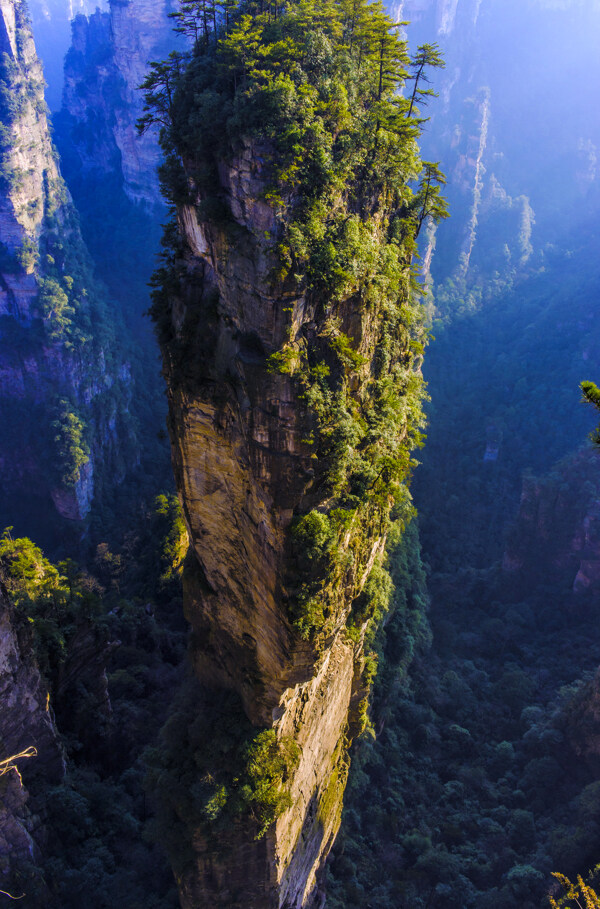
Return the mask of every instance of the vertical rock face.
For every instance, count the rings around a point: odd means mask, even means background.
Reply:
[[[247,828],[232,833],[224,847],[227,860],[219,859],[209,841],[197,836],[195,871],[182,880],[183,906],[296,907],[318,904],[317,875],[337,833],[348,766],[346,745],[357,726],[363,664],[362,641],[352,642],[345,629],[348,614],[385,542],[377,532],[350,549],[350,532],[346,541],[351,563],[337,591],[336,609],[326,635],[316,646],[301,638],[290,619],[290,526],[294,512],[318,504],[318,481],[324,467],[313,459],[307,440],[306,409],[291,378],[268,368],[266,355],[280,348],[288,336],[289,311],[295,336],[317,332],[315,307],[273,277],[277,261],[267,237],[276,227],[272,210],[262,201],[265,185],[263,167],[268,151],[249,142],[238,159],[221,168],[222,190],[239,229],[234,242],[190,206],[181,207],[178,218],[185,247],[186,281],[172,308],[174,339],[163,350],[169,387],[170,425],[176,479],[183,503],[195,559],[187,574],[186,612],[193,629],[192,657],[197,675],[206,685],[235,689],[254,725],[275,728],[279,740],[293,740],[300,748],[299,763],[289,783],[291,804],[261,842],[254,844]],[[343,310],[341,330],[352,331],[366,353],[374,342],[367,321],[350,305]]]
[[[46,80],[46,100],[51,110],[55,111],[60,108],[63,80],[63,62],[71,41],[71,20],[78,14],[91,14],[98,8],[107,7],[107,0],[30,0],[29,7],[37,51],[43,63]]]
[[[114,136],[116,120],[115,106],[120,103],[123,87],[113,60],[113,55],[110,14],[98,11],[87,17],[78,14],[72,22],[72,42],[65,59],[64,68],[65,78],[61,113],[57,119],[59,128],[68,140],[62,151],[63,158],[69,153],[69,163],[74,172],[96,175],[100,180],[117,173],[121,178],[121,155]]]
[[[14,769],[0,776],[0,889],[10,890],[11,876],[21,864],[37,857],[44,835],[39,819],[29,811],[29,795],[26,787],[30,785],[29,780],[43,779],[48,786],[61,781],[65,771],[64,757],[48,700],[48,693],[31,653],[31,644],[24,629],[19,632],[13,609],[0,576],[0,762],[29,748],[35,748],[37,755],[15,762],[23,777]]]
[[[491,263],[502,275],[519,263],[525,264],[530,255],[529,242],[534,215],[527,198],[502,185],[503,174],[497,155],[497,127],[495,116],[496,87],[481,47],[486,46],[487,34],[485,25],[479,24],[480,0],[403,0],[401,15],[411,23],[409,29],[413,43],[438,41],[446,60],[446,70],[432,75],[435,88],[442,98],[442,104],[437,105],[424,142],[431,157],[443,156],[450,187],[449,194],[454,226],[451,236],[442,237],[433,270],[440,281],[447,277],[471,286],[483,264],[484,269]],[[520,237],[524,209],[530,214],[529,233]],[[426,253],[425,268],[430,266],[430,256]]]
[[[95,284],[71,199],[61,178],[50,136],[43,93],[43,75],[33,42],[24,5],[20,0],[2,0],[0,7],[0,45],[4,55],[0,80],[2,116],[0,198],[0,410],[3,432],[0,442],[0,461],[4,498],[19,497],[22,505],[30,497],[51,498],[61,516],[79,522],[88,514],[94,491],[94,463],[102,454],[120,474],[125,462],[124,441],[131,442],[118,426],[127,409],[129,382],[127,367],[120,360],[113,328],[109,327],[101,296]]]
[[[160,158],[155,132],[150,131],[140,138],[137,134],[135,123],[142,112],[142,94],[138,90],[147,72],[149,62],[164,55],[174,43],[170,22],[166,16],[171,8],[171,0],[112,0],[110,7],[112,44],[114,55],[114,63],[123,85],[123,105],[116,108],[115,140],[121,154],[122,168],[125,192],[133,200],[154,205],[160,197],[157,175],[157,169]]]
[[[22,249],[24,241],[38,242],[46,213],[46,187],[57,183],[59,176],[51,143],[43,98],[43,74],[25,19],[25,7],[10,0],[0,0],[0,51],[9,58],[5,75],[5,91],[13,90],[16,96],[12,99],[3,98],[10,125],[8,129],[9,135],[3,135],[3,175],[4,191],[0,200],[0,237],[8,253],[13,255]],[[29,295],[35,295],[35,287],[24,281],[22,315],[29,315]],[[4,289],[2,311],[8,311],[10,291]],[[27,274],[33,273],[32,263],[22,269]]]
[[[152,130],[139,137],[136,128],[136,121],[142,114],[143,98],[138,89],[146,75],[149,61],[159,59],[175,46],[176,40],[168,15],[171,7],[170,0],[111,0],[109,13],[97,11],[88,17],[78,14],[73,23],[73,41],[65,62],[65,80],[61,129],[72,148],[71,153],[82,171],[96,170],[119,179],[127,196],[133,201],[153,207],[161,201],[157,170],[160,160],[156,132]]]
[[[166,92],[148,92],[149,119],[173,120],[160,137],[166,152],[165,182],[177,214],[166,230],[163,266],[156,272],[153,308],[167,381],[173,463],[192,548],[185,574],[185,609],[192,628],[191,657],[206,700],[165,730],[159,777],[164,780],[165,835],[178,828],[181,848],[170,848],[184,906],[294,909],[319,905],[323,865],[339,827],[350,742],[365,725],[368,690],[376,660],[367,643],[389,602],[392,583],[381,562],[389,528],[412,515],[406,485],[421,424],[423,313],[411,266],[416,236],[426,219],[445,215],[431,169],[413,194],[406,181],[422,172],[409,102],[398,95],[402,75],[384,80],[380,56],[366,56],[346,8],[334,4],[326,19],[302,4],[290,4],[273,20],[250,4],[221,28],[198,19],[199,37],[193,53],[154,70],[154,77],[172,79]],[[394,24],[369,7],[363,36],[377,34],[403,60],[405,44],[389,37]],[[206,705],[224,705],[200,734]],[[441,207],[431,212],[432,192]]]
[[[596,601],[600,587],[600,455],[591,445],[558,463],[550,474],[538,478],[530,476],[524,478],[519,514],[510,534],[503,562],[504,570],[517,581],[556,583],[575,594],[569,605],[577,604],[578,595],[586,594]]]

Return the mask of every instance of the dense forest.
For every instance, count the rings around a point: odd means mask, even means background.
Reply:
[[[366,0],[269,2],[111,0],[108,10],[80,8],[65,66],[62,110],[57,110],[66,10],[33,6],[34,38],[48,56],[53,135],[51,140],[24,0],[2,0],[0,240],[0,491],[0,902],[37,907],[329,907],[333,909],[535,909],[600,905],[600,639],[596,632],[600,590],[600,454],[595,433],[600,372],[597,139],[589,82],[597,71],[589,36],[600,23],[592,1],[502,6],[494,0],[400,4],[399,10]],[[38,197],[33,172],[40,147],[47,163]],[[497,66],[501,39],[519,87]],[[586,87],[574,98],[564,83],[585,79]],[[555,65],[561,33],[563,66]]]

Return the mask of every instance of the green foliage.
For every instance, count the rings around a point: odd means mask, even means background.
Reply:
[[[272,281],[287,294],[304,295],[317,314],[318,330],[310,340],[293,337],[292,310],[288,317],[288,343],[268,354],[268,369],[290,376],[306,411],[304,440],[319,466],[318,495],[328,506],[297,517],[292,530],[294,565],[286,584],[290,591],[290,614],[299,634],[318,644],[339,621],[339,591],[352,575],[363,576],[374,536],[384,536],[391,527],[390,513],[395,502],[401,524],[406,524],[412,514],[407,486],[414,462],[410,452],[421,443],[423,386],[419,368],[426,340],[423,309],[413,259],[421,226],[448,216],[439,188],[445,182],[437,164],[420,162],[416,142],[420,127],[412,106],[432,93],[423,87],[429,67],[443,65],[436,48],[419,49],[412,102],[401,93],[412,64],[398,26],[385,13],[381,3],[364,0],[298,0],[285,4],[183,2],[174,14],[177,27],[194,39],[193,50],[154,64],[144,84],[146,106],[140,130],[158,124],[166,162],[162,172],[163,190],[172,205],[197,204],[199,221],[209,220],[235,243],[239,230],[220,188],[219,168],[252,144],[262,162],[263,200],[272,210],[274,227],[263,240],[274,264]],[[169,301],[179,293],[183,252],[174,221],[165,236],[163,267],[155,274],[152,312],[171,363],[170,382],[185,381],[186,342],[173,340]],[[369,327],[362,342],[343,322],[349,300]],[[384,611],[376,602],[362,609],[367,621]]]
[[[15,256],[17,262],[26,273],[31,273],[38,263],[38,250],[37,243],[29,237],[24,238],[20,247]]]
[[[314,510],[308,514],[297,519],[294,524],[292,533],[296,544],[301,551],[303,557],[310,563],[323,560],[331,548],[335,537],[335,533],[328,516]]]
[[[53,340],[60,339],[71,324],[75,310],[73,306],[69,305],[69,298],[66,289],[61,286],[56,279],[48,278],[41,281],[39,302],[42,316],[46,324],[49,338]],[[72,287],[72,279],[70,281]]]
[[[594,761],[581,757],[578,735],[591,735],[595,684],[561,687],[567,681],[579,678],[583,669],[595,671],[600,655],[599,644],[589,632],[589,611],[565,610],[566,591],[556,584],[526,591],[516,588],[496,570],[450,573],[431,577],[431,616],[435,647],[427,652],[431,639],[409,600],[428,596],[426,590],[414,591],[415,561],[406,561],[407,532],[398,553],[389,555],[390,571],[401,555],[409,574],[399,573],[383,636],[377,640],[380,666],[374,690],[372,721],[378,740],[363,740],[354,754],[341,833],[331,865],[328,901],[334,909],[349,906],[366,909],[377,893],[377,905],[409,905],[419,909],[438,904],[459,909],[535,908],[547,905],[551,869],[562,865],[571,880],[596,860],[599,850],[597,771]],[[412,637],[412,665],[406,673],[407,641]],[[407,604],[396,614],[392,605],[400,593]],[[561,492],[569,501],[570,487]]]
[[[291,798],[285,787],[285,783],[299,763],[300,755],[300,748],[293,739],[278,739],[275,729],[268,729],[258,733],[247,747],[245,758],[245,775],[248,780],[241,785],[241,797],[258,825],[257,839],[261,838],[281,814],[292,805]]]
[[[25,162],[30,159],[30,122],[37,119],[40,130],[45,131],[44,85],[30,74],[38,72],[37,62],[31,56],[31,37],[25,2],[14,3],[17,54],[0,59],[0,179],[23,229],[20,239],[13,237],[1,255],[3,267],[34,294],[36,284],[40,291],[28,314],[4,315],[0,341],[2,360],[24,375],[19,392],[21,413],[14,405],[14,393],[7,395],[1,405],[4,442],[19,469],[9,472],[2,493],[2,512],[12,524],[17,513],[24,529],[34,525],[40,534],[47,519],[38,496],[46,497],[64,482],[68,499],[92,450],[97,465],[96,488],[118,484],[125,470],[134,460],[135,422],[128,413],[131,380],[123,366],[122,324],[114,306],[109,313],[106,290],[96,281],[89,256],[81,238],[78,218],[61,176],[49,166],[33,180]],[[40,154],[58,160],[47,135],[42,135]],[[40,517],[33,525],[27,520],[36,507]],[[36,199],[25,190],[36,188]],[[43,475],[49,479],[44,490]],[[35,421],[35,432],[28,424]]]
[[[103,354],[93,348],[94,362],[100,369],[105,361],[109,372],[106,377],[95,376],[90,369],[91,390],[102,393],[93,409],[95,425],[109,445],[94,464],[95,496],[90,517],[90,531],[95,541],[119,538],[125,532],[137,533],[140,501],[150,502],[159,490],[174,488],[168,439],[163,429],[166,410],[163,379],[157,366],[156,341],[146,316],[148,307],[148,287],[160,241],[161,229],[159,213],[131,202],[125,194],[119,176],[80,169],[78,156],[74,154],[73,144],[96,141],[96,121],[87,121],[85,128],[73,135],[74,125],[65,117],[54,117],[54,137],[61,155],[61,167],[79,214],[84,241],[92,256],[97,277],[106,287],[106,308],[98,314],[93,293],[81,297],[82,305],[71,295],[77,309],[76,322],[85,328],[84,319],[89,316],[87,340],[74,343],[89,351],[96,338],[103,340]],[[121,357],[127,367],[118,373],[123,376],[108,389],[107,385],[117,372],[110,363],[113,352],[117,363]],[[48,263],[48,268],[61,263],[64,253],[56,248],[48,252],[55,261]],[[75,279],[73,265],[63,270]],[[120,444],[111,444],[116,432]],[[61,273],[52,275],[61,283]],[[90,292],[90,283],[81,282]]]
[[[160,552],[161,568],[160,582],[164,584],[175,578],[180,578],[189,544],[188,536],[179,499],[174,494],[168,495],[160,494],[154,501],[154,512],[157,537],[164,536],[164,543]]]
[[[176,874],[181,873],[191,858],[190,849],[194,830],[201,829],[210,837],[218,835],[216,842],[226,842],[233,825],[240,823],[259,840],[291,803],[287,784],[300,759],[300,750],[292,739],[278,737],[274,729],[257,730],[251,726],[237,697],[231,693],[201,689],[197,683],[189,680],[180,694],[160,735],[160,743],[146,755],[150,768],[146,784],[158,801],[158,815],[151,825],[150,835],[167,849]]]
[[[86,436],[86,428],[82,420],[72,409],[68,401],[64,399],[60,401],[57,419],[52,421],[51,427],[54,432],[54,448],[56,469],[59,473],[61,483],[67,487],[74,487],[81,476],[81,468],[89,462],[90,448]]]
[[[92,587],[88,586],[85,575],[67,576],[63,573],[68,563],[57,567],[45,558],[41,550],[28,538],[12,539],[11,528],[7,528],[0,539],[0,566],[10,594],[25,625],[32,633],[36,656],[41,669],[49,679],[53,677],[64,660],[69,636],[74,633],[76,622],[97,613],[97,601]]]
[[[33,909],[76,909],[84,904],[92,909],[104,909],[109,904],[166,909],[177,906],[175,886],[162,851],[143,842],[142,834],[149,807],[141,785],[146,769],[139,756],[164,723],[172,695],[180,683],[186,635],[182,618],[181,585],[176,575],[180,513],[174,496],[159,496],[154,512],[138,530],[144,564],[130,538],[124,551],[96,561],[96,570],[110,562],[110,572],[90,574],[68,558],[54,566],[30,539],[13,539],[9,528],[0,539],[0,577],[16,607],[21,648],[32,646],[49,688],[49,700],[68,755],[68,773],[63,782],[52,786],[34,771],[26,784],[51,833],[44,846],[43,857],[11,864],[13,879]],[[175,574],[161,584],[157,575],[170,567]],[[65,692],[65,680],[73,672],[75,681]],[[121,589],[110,581],[118,573]]]
[[[573,736],[577,708],[572,690],[561,699],[561,686],[596,668],[600,654],[594,621],[598,591],[574,596],[572,586],[579,564],[570,515],[575,513],[596,541],[597,457],[590,449],[542,480],[521,482],[524,467],[543,472],[586,436],[595,411],[577,406],[582,361],[593,358],[598,336],[588,305],[599,284],[597,262],[588,252],[548,251],[544,270],[519,280],[480,260],[473,283],[456,280],[447,289],[461,311],[445,309],[450,299],[437,292],[436,301],[450,325],[433,326],[437,341],[429,351],[425,369],[432,401],[429,438],[415,492],[430,575],[434,649],[413,663],[411,686],[397,688],[387,700],[375,696],[374,725],[379,734],[377,743],[364,743],[354,758],[346,816],[333,863],[328,905],[339,907],[393,906],[495,909],[547,906],[552,870],[559,866],[574,882],[600,855],[597,821],[597,763]],[[517,546],[511,531],[508,555],[523,558],[522,571],[500,571],[508,523],[515,517],[522,489],[525,499]],[[497,461],[483,461],[488,427],[491,441],[501,442]],[[435,863],[443,854],[452,858],[443,862],[444,881],[437,877]],[[555,902],[564,891],[555,884],[551,891]],[[591,736],[591,714],[581,724]],[[383,664],[378,679],[388,678]],[[576,909],[573,898],[562,903]]]
[[[414,83],[411,95],[408,116],[412,116],[415,106],[423,106],[428,103],[426,99],[437,96],[433,89],[423,86],[431,84],[428,72],[429,68],[444,68],[445,64],[438,45],[427,43],[418,47],[417,51],[410,61],[411,74],[408,78]]]

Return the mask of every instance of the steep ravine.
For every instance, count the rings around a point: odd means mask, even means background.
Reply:
[[[355,49],[348,84],[348,108],[331,100],[341,90],[335,16],[349,29],[340,6],[332,6],[331,22],[315,24],[316,11],[298,13],[293,3],[267,34],[288,40],[282,59],[273,60],[260,14],[231,28],[251,28],[264,46],[263,64],[300,81],[296,59],[304,60],[308,98],[303,109],[271,107],[262,128],[230,138],[235,126],[219,121],[236,101],[240,123],[248,122],[264,84],[235,76],[237,63],[208,40],[180,73],[171,131],[162,133],[176,218],[168,230],[165,265],[157,274],[154,308],[168,389],[169,423],[175,475],[192,546],[185,577],[185,611],[192,627],[191,659],[206,699],[221,702],[227,690],[237,696],[256,734],[250,745],[224,745],[251,760],[227,779],[199,746],[190,760],[194,724],[203,707],[192,708],[188,735],[169,760],[186,761],[195,794],[204,787],[212,796],[194,815],[187,803],[174,808],[185,830],[172,852],[183,906],[299,909],[324,903],[320,885],[324,862],[338,830],[352,738],[362,729],[373,659],[365,640],[389,596],[389,579],[381,567],[392,507],[403,521],[408,517],[406,483],[420,423],[420,372],[423,335],[421,307],[411,282],[413,239],[419,217],[427,218],[430,197],[411,193],[406,179],[417,177],[422,164],[414,157],[416,130],[394,93],[395,82],[383,83],[375,56]],[[290,155],[281,138],[291,121],[300,132],[292,170],[285,176],[281,162]],[[378,84],[381,97],[404,113],[405,123],[371,111]],[[236,723],[216,712],[213,730],[218,741]],[[281,799],[270,816],[264,807],[265,792],[274,798],[278,766]],[[394,53],[403,54],[403,44],[389,35],[390,24],[378,21]],[[311,116],[327,122],[327,131],[302,132]],[[318,147],[339,134],[342,122],[347,134],[334,151]],[[326,63],[317,63],[319,42],[327,42]],[[213,141],[198,125],[211,116]],[[221,91],[218,117],[211,95]],[[218,75],[204,86],[216,59]],[[296,16],[308,17],[299,33]],[[184,777],[174,771],[173,787]]]

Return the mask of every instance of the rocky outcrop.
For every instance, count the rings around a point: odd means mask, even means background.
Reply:
[[[3,429],[0,450],[4,502],[32,496],[49,503],[51,497],[59,514],[72,521],[82,521],[89,512],[94,492],[94,462],[127,460],[124,450],[132,440],[116,426],[126,412],[130,392],[128,372],[108,321],[102,293],[95,283],[71,199],[59,172],[56,153],[52,145],[43,93],[43,72],[35,51],[24,3],[19,0],[2,0],[0,7],[0,39],[4,56],[2,67],[2,169],[0,189],[0,407]]]
[[[38,53],[43,63],[46,80],[46,100],[51,110],[56,112],[60,107],[62,94],[64,57],[70,45],[71,37],[71,21],[77,14],[91,14],[98,8],[105,8],[107,0],[29,0],[29,8],[31,16],[33,32]]]
[[[110,14],[99,10],[89,16],[77,15],[72,22],[72,41],[64,62],[64,84],[61,114],[56,118],[61,146],[61,156],[65,159],[69,172],[101,180],[116,175],[122,179],[121,154],[115,138],[116,120],[115,106],[122,103],[123,86],[114,62],[113,55]]]
[[[223,189],[240,232],[236,243],[229,247],[223,234],[209,222],[198,223],[198,209],[183,206],[178,219],[187,250],[188,281],[184,295],[173,301],[173,328],[185,351],[176,342],[163,349],[170,397],[170,426],[174,465],[195,559],[187,574],[185,610],[193,630],[192,658],[198,677],[207,685],[234,689],[241,697],[247,714],[255,725],[277,729],[278,739],[292,739],[300,748],[300,761],[289,783],[291,804],[262,842],[254,843],[245,828],[227,838],[225,861],[218,859],[209,841],[197,836],[195,870],[182,880],[182,904],[251,907],[312,905],[317,890],[316,879],[338,829],[347,768],[345,738],[349,723],[355,723],[362,664],[361,646],[347,638],[344,621],[384,540],[370,537],[348,577],[333,628],[317,650],[293,628],[288,610],[289,530],[295,509],[309,500],[319,468],[305,439],[307,429],[298,389],[291,378],[268,369],[265,355],[278,349],[287,339],[287,313],[291,310],[296,333],[312,329],[315,309],[271,277],[275,260],[266,237],[275,227],[272,210],[263,202],[262,150],[250,144],[238,159],[220,170]]]
[[[387,4],[392,7],[399,16],[408,20],[412,23],[425,25],[428,29],[431,37],[437,36],[438,38],[450,35],[459,24],[464,29],[467,24],[475,25],[478,18],[482,0],[400,0],[400,2]]]
[[[47,215],[46,188],[56,183],[59,177],[51,143],[43,97],[43,74],[27,24],[25,6],[12,0],[1,0],[0,5],[0,51],[7,56],[10,63],[5,64],[4,81],[7,90],[12,90],[16,96],[12,104],[4,98],[3,122],[9,121],[11,135],[2,137],[4,191],[0,199],[0,237],[7,254],[14,255],[22,252],[24,241],[35,243],[39,240],[44,219]],[[23,318],[30,318],[30,305],[37,292],[36,283],[26,278],[33,273],[33,260],[23,262],[22,274],[8,281],[3,289],[0,313],[10,314],[10,307]],[[54,195],[54,205],[58,198]]]
[[[600,454],[590,446],[560,462],[549,475],[538,478],[529,475],[524,478],[518,518],[510,533],[503,561],[504,570],[510,575],[537,583],[542,579],[546,582],[559,582],[579,595],[586,593],[597,596],[600,589]]]
[[[139,137],[136,128],[136,121],[142,113],[143,101],[142,93],[138,90],[147,72],[149,62],[162,56],[176,44],[168,14],[172,7],[171,0],[130,0],[124,3],[119,0],[112,0],[110,8],[112,45],[115,66],[123,85],[123,104],[116,108],[115,140],[121,154],[122,169],[125,192],[134,201],[155,205],[160,198],[157,175],[157,169],[160,157],[155,130],[151,130]]]
[[[46,786],[62,781],[65,771],[65,759],[55,725],[47,687],[42,680],[32,654],[30,632],[16,621],[15,613],[0,576],[0,763],[13,755],[29,752],[31,757],[14,760],[14,768],[0,774],[0,889],[10,890],[13,875],[25,862],[35,861],[46,836],[39,817],[30,811],[28,787],[37,786],[36,781],[43,780]]]
[[[165,234],[163,263],[155,275],[152,309],[163,357],[173,463],[191,547],[184,575],[184,608],[192,629],[190,655],[197,679],[213,717],[208,727],[200,702],[165,727],[155,778],[183,906],[298,909],[320,905],[323,866],[339,827],[350,743],[367,722],[368,691],[377,661],[371,650],[375,626],[388,606],[393,584],[382,564],[388,531],[412,516],[407,486],[422,419],[423,306],[410,278],[418,226],[445,213],[431,210],[432,170],[413,195],[401,178],[407,167],[421,174],[408,102],[404,107],[407,122],[382,151],[380,109],[374,112],[369,84],[396,110],[399,84],[382,80],[381,58],[341,46],[336,28],[351,24],[341,10],[323,25],[316,12],[290,5],[277,20],[274,45],[261,17],[244,16],[210,32],[208,22],[193,52],[154,71],[167,85],[166,92],[148,92],[149,120],[173,122],[160,135],[169,162],[163,176],[174,214]],[[315,100],[345,94],[336,65],[350,53],[356,87],[348,106]],[[394,24],[366,12],[384,42]],[[293,103],[272,88],[285,82],[297,96]],[[252,46],[256,65],[229,51]],[[327,41],[327,64],[321,59],[320,38]]]
[[[335,564],[314,595],[323,609],[318,633],[306,632],[294,611],[302,576],[303,544],[294,544],[294,526],[307,513],[318,528],[333,505],[326,478],[331,459],[317,456],[310,438],[315,429],[301,380],[272,363],[288,343],[292,352],[315,344],[325,364],[331,330],[341,339],[351,337],[358,350],[352,388],[358,399],[367,394],[379,337],[378,312],[361,307],[358,294],[339,303],[334,312],[299,280],[280,278],[275,240],[281,233],[281,222],[265,199],[273,153],[268,144],[247,140],[238,154],[218,166],[220,202],[231,215],[226,226],[205,216],[201,194],[178,208],[178,229],[184,245],[176,267],[178,290],[170,282],[166,309],[156,310],[168,387],[170,432],[176,480],[190,536],[192,556],[186,571],[185,609],[192,628],[191,655],[196,674],[206,687],[235,691],[254,727],[275,731],[279,744],[293,743],[299,760],[285,771],[289,805],[258,841],[255,824],[238,820],[224,833],[211,838],[199,824],[193,835],[193,862],[179,877],[182,905],[297,909],[320,904],[319,876],[338,829],[348,766],[348,745],[361,726],[360,716],[368,686],[364,678],[363,642],[367,620],[348,630],[349,615],[385,545],[385,522],[365,495],[364,512],[350,516],[340,533]]]
[[[161,204],[157,170],[160,160],[156,131],[150,130],[139,137],[135,123],[142,113],[143,98],[139,88],[147,72],[149,62],[162,57],[178,43],[167,15],[171,8],[171,0],[111,0],[109,13],[97,11],[88,17],[78,14],[73,23],[73,41],[65,62],[65,82],[60,127],[62,135],[61,150],[70,157],[70,169],[75,172],[104,174],[118,180],[130,200],[152,208]]]

